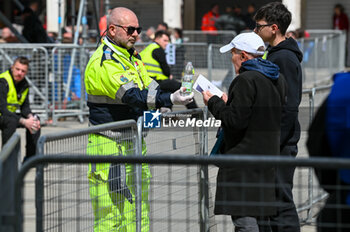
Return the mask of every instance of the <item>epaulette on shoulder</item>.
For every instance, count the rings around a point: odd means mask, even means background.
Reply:
[[[102,66],[103,62],[106,60],[113,60],[118,63],[120,62],[114,57],[113,58],[113,54],[114,52],[106,45],[104,45],[102,49],[103,49],[103,54],[101,60],[100,66]]]

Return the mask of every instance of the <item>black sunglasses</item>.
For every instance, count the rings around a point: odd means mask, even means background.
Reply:
[[[138,28],[130,26],[128,26],[128,27],[115,24],[112,24],[118,27],[121,27],[122,28],[126,31],[128,35],[132,35],[134,33],[135,29],[139,35],[140,34],[142,30],[142,27],[138,27]]]
[[[264,27],[268,26],[272,26],[274,24],[270,23],[272,24],[263,24],[261,25],[257,23],[256,24],[255,28],[259,31],[260,30]]]

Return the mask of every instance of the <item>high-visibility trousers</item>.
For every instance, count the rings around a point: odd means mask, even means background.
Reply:
[[[111,168],[114,164],[106,163],[99,164],[90,164],[88,173],[89,189],[94,215],[94,232],[116,231],[127,232],[136,232],[136,220],[135,191],[136,187],[135,176],[135,169],[134,165],[128,164],[119,164],[118,172],[121,176],[115,176],[111,175]],[[117,142],[101,135],[91,134],[89,137],[89,142],[87,148],[87,155],[131,155],[133,148],[133,144],[129,141]],[[148,164],[142,164],[142,182],[141,231],[149,231],[149,210],[150,210],[148,198],[150,181],[151,175]],[[147,150],[144,141],[142,144],[142,154],[145,155]],[[117,180],[117,188],[110,185]]]

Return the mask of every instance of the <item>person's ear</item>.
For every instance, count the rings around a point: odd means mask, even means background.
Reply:
[[[245,51],[242,51],[240,54],[242,60],[244,60],[246,55]]]
[[[116,29],[117,29],[114,25],[110,24],[108,27],[107,33],[108,33],[113,37],[114,37],[116,33]]]
[[[271,25],[272,30],[274,34],[278,32],[277,31],[279,30],[279,28],[277,24],[272,24],[274,25]]]
[[[248,54],[244,51],[242,51],[240,55],[241,55],[241,60],[244,62],[248,60],[249,59]]]

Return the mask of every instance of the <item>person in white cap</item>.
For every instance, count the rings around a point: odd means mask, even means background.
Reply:
[[[235,71],[239,74],[232,82],[229,88],[228,95],[224,94],[221,98],[212,95],[209,91],[203,92],[203,99],[209,110],[217,120],[221,120],[221,127],[218,134],[218,139],[211,154],[235,155],[279,155],[279,146],[280,126],[282,107],[285,101],[286,91],[286,83],[277,66],[269,61],[261,59],[265,50],[264,42],[257,34],[251,32],[239,34],[231,42],[220,49],[220,53],[231,52]],[[257,220],[261,217],[267,217],[276,214],[275,201],[275,171],[273,167],[262,167],[258,165],[250,167],[224,166],[219,167],[217,183],[215,206],[214,214],[231,215],[236,232],[259,232]]]

